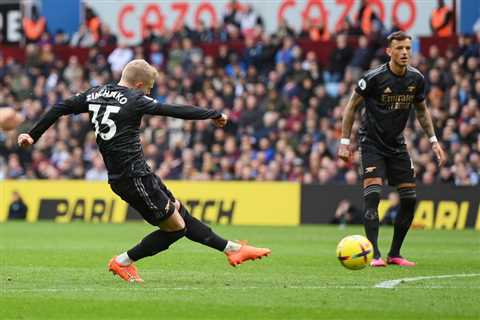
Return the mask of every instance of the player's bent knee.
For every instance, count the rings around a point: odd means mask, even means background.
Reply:
[[[152,212],[151,216],[149,221],[152,225],[159,226],[169,219],[174,213],[176,209],[176,208],[173,202],[169,200],[167,200],[166,205],[162,209],[163,205],[159,205],[157,209]]]
[[[186,226],[185,222],[178,211],[178,210],[174,209],[174,212],[165,220],[159,223],[158,227],[159,226],[161,230],[168,232],[178,231],[183,229],[184,230]]]
[[[186,229],[186,224],[184,220],[180,215],[178,211],[176,211],[177,215],[178,213],[179,219],[177,222],[177,228],[178,228],[177,230],[181,229],[184,230]]]
[[[179,209],[178,210],[182,218],[184,219],[188,218],[189,214],[188,210],[186,209],[184,205],[181,204]]]

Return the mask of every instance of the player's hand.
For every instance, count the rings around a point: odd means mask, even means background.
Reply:
[[[441,146],[438,142],[434,142],[432,146],[432,150],[434,151],[436,157],[440,167],[444,165],[446,161],[446,157],[444,152]]]
[[[33,145],[34,141],[32,137],[28,134],[24,133],[18,136],[18,145],[21,147],[25,147],[23,148]]]
[[[351,157],[351,155],[350,146],[345,144],[340,144],[338,151],[338,157],[341,159],[345,161],[349,161]]]
[[[212,120],[215,126],[221,128],[222,128],[227,124],[228,120],[228,116],[222,112],[221,117],[213,119]]]

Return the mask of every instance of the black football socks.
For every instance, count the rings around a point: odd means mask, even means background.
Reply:
[[[180,209],[180,214],[185,221],[186,229],[186,233],[185,235],[188,239],[223,252],[227,245],[228,241],[224,239],[215,233],[213,231],[210,227],[200,221],[191,215],[186,208],[182,205]]]
[[[149,234],[138,244],[127,252],[128,256],[132,261],[137,261],[145,257],[152,256],[156,254],[169,248],[169,246],[181,238],[185,235],[185,228],[180,230],[171,232],[161,231],[163,230],[157,230]]]
[[[399,188],[398,191],[400,199],[400,209],[395,220],[394,225],[394,233],[391,248],[389,254],[390,257],[396,257],[400,256],[400,249],[407,233],[410,227],[414,217],[414,211],[416,203],[416,190],[413,188]]]
[[[380,198],[381,189],[381,185],[373,184],[374,185],[367,186],[364,190],[364,201],[365,207],[363,219],[364,223],[365,232],[367,237],[373,245],[374,251],[374,258],[376,259],[380,258],[381,254],[378,247],[379,220],[378,211],[378,206]]]

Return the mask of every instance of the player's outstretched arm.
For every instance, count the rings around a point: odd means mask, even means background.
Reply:
[[[183,119],[186,120],[198,120],[213,119],[221,117],[221,113],[217,111],[188,105],[174,104],[166,103],[162,103],[158,109],[160,114],[164,116]]]
[[[434,128],[430,113],[428,110],[425,100],[415,103],[417,119],[425,132],[429,138],[429,139],[432,144],[432,148],[435,154],[439,164],[441,167],[445,163],[446,159],[445,154],[442,148],[438,142],[438,140],[435,134]]]
[[[344,110],[342,121],[342,133],[340,142],[340,146],[338,150],[338,154],[339,158],[345,161],[349,161],[351,154],[351,150],[349,149],[350,143],[350,138],[351,132],[355,118],[355,113],[358,108],[363,102],[363,97],[354,91],[351,96]]]
[[[86,101],[86,93],[80,93],[72,97],[56,104],[47,111],[29,132],[28,135],[33,141],[31,144],[35,143],[47,129],[55,123],[58,119],[60,117],[64,115],[74,114],[78,114],[88,112],[88,107]],[[20,135],[22,136],[23,146],[27,146],[28,139],[25,139],[25,135]],[[19,135],[18,144],[22,146]]]
[[[178,118],[186,120],[195,120],[214,119],[219,118],[223,115],[218,111],[189,105],[176,104],[166,103],[159,103],[157,102],[151,110],[147,110],[146,114],[153,114],[171,117]]]
[[[55,123],[60,116],[64,115],[64,114],[60,108],[52,107],[49,111],[44,114],[41,118],[29,132],[28,135],[33,139],[33,143],[32,144],[37,141],[46,130]],[[20,145],[20,140],[19,142]],[[20,135],[19,138],[20,139]]]
[[[58,108],[52,107],[49,111],[42,116],[42,117],[30,131],[29,133],[23,133],[18,136],[17,144],[21,147],[27,147],[34,144],[49,127],[54,123],[55,123],[58,118],[64,114]]]
[[[79,113],[86,112],[86,106],[79,99],[83,98],[79,97],[81,95],[77,95],[77,96],[55,105],[48,110],[28,133],[21,134],[18,138],[18,142],[19,146],[24,147],[34,144],[43,134],[46,130],[52,126],[61,116],[70,114],[74,113],[78,114]]]

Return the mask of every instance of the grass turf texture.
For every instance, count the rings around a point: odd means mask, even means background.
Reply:
[[[217,232],[229,238],[250,240],[251,244],[273,248],[270,258],[244,264],[236,268],[227,265],[226,258],[220,253],[184,239],[176,243],[167,251],[138,263],[140,273],[146,282],[144,286],[126,283],[106,272],[106,264],[111,256],[133,245],[153,228],[141,223],[114,225],[74,223],[70,224],[36,223],[38,224],[10,223],[0,225],[0,319],[260,319],[479,319],[480,277],[432,279],[401,283],[393,289],[374,288],[375,284],[387,280],[425,276],[470,273],[480,273],[480,233],[472,231],[410,231],[403,254],[418,263],[417,267],[408,269],[392,266],[380,269],[367,268],[359,271],[351,271],[342,267],[335,257],[335,249],[338,242],[344,235],[364,233],[358,226],[341,230],[332,226],[281,227],[253,227],[213,226]],[[387,253],[393,229],[382,227],[380,233],[380,243],[383,254]]]

